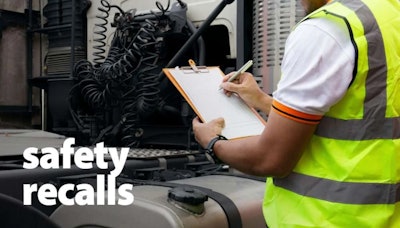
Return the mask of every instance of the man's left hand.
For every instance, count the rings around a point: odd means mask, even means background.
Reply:
[[[224,126],[224,119],[220,117],[209,122],[205,123],[201,122],[201,120],[197,117],[195,118],[194,118],[192,122],[193,130],[195,137],[196,141],[204,148],[206,148],[206,147],[211,140],[213,138],[220,134],[221,134],[222,130]]]

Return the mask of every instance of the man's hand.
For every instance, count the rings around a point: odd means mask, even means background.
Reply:
[[[195,117],[192,122],[193,130],[195,137],[196,141],[204,148],[206,148],[206,147],[211,140],[213,138],[220,134],[224,126],[224,119],[222,118],[215,119],[207,123],[202,123],[199,117]]]
[[[221,85],[226,95],[231,96],[233,92],[237,94],[251,107],[260,110],[268,114],[270,109],[270,105],[272,102],[272,98],[261,90],[254,78],[252,74],[247,72],[240,74],[238,78],[231,82],[227,82],[230,77],[235,73],[233,72],[225,76]]]

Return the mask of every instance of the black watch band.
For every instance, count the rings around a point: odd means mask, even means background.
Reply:
[[[220,140],[227,140],[227,138],[221,135],[218,135],[212,139],[211,140],[208,144],[206,148],[206,153],[210,155],[214,160],[216,163],[220,163],[220,161],[215,154],[213,148],[216,142]]]

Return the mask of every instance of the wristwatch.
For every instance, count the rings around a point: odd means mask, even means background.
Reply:
[[[216,142],[220,140],[227,140],[227,138],[221,135],[218,135],[212,139],[211,140],[208,144],[206,148],[206,153],[210,155],[211,157],[212,158],[213,158],[216,163],[220,163],[221,162],[217,157],[214,152],[214,150],[213,148]]]

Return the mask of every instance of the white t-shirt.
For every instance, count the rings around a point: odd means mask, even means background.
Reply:
[[[285,52],[281,65],[282,77],[278,84],[277,89],[273,94],[275,104],[279,103],[279,107],[285,107],[287,111],[293,110],[292,115],[297,115],[297,112],[319,116],[321,116],[328,111],[330,107],[336,103],[343,97],[351,82],[353,75],[353,71],[355,59],[355,52],[354,47],[351,42],[347,28],[325,18],[316,18],[314,19],[309,19],[299,24],[291,33],[286,41]]]

